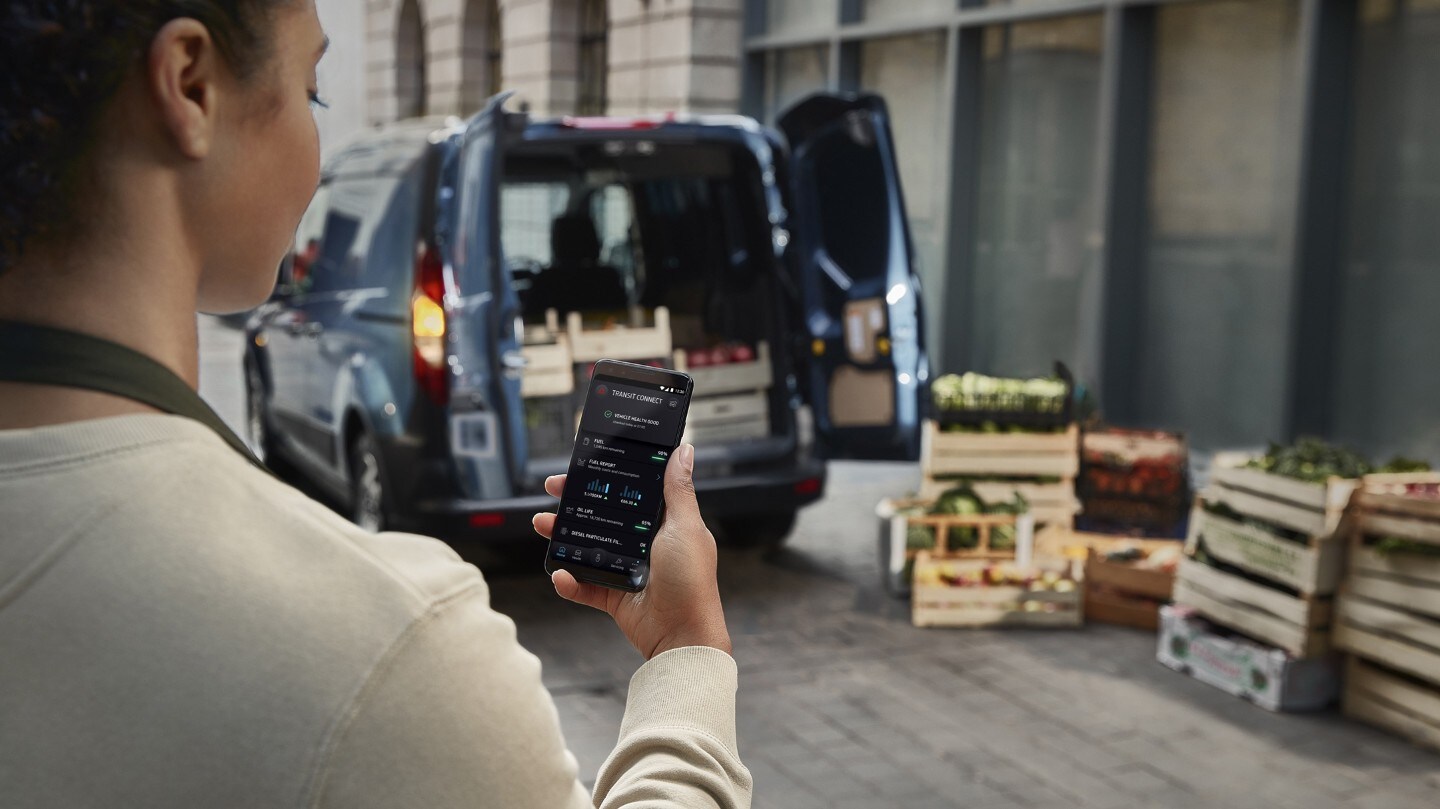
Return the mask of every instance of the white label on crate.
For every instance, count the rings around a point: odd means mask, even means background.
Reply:
[[[468,413],[451,417],[451,441],[453,453],[458,457],[489,458],[495,457],[497,450],[496,431],[497,418],[494,413]]]

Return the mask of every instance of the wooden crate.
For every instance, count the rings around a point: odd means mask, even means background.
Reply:
[[[1109,548],[1088,546],[1084,577],[1086,621],[1116,624],[1154,630],[1159,626],[1159,607],[1171,600],[1174,586],[1175,573],[1143,567],[1136,562],[1110,561],[1103,554],[1128,543],[1117,542]],[[1149,552],[1165,548],[1178,548],[1179,542],[1150,540],[1128,542]]]
[[[574,360],[566,336],[560,334],[556,343],[527,345],[522,348],[522,356],[527,360],[521,382],[521,396],[527,398],[568,395],[575,390],[575,382],[573,370]]]
[[[758,390],[750,393],[694,398],[690,403],[683,440],[699,446],[767,437],[770,433],[769,404],[766,391]]]
[[[939,566],[978,573],[993,563],[980,560],[947,558],[923,551],[915,558],[916,581],[912,591],[912,623],[918,627],[1077,627],[1083,625],[1083,594],[1079,583],[1069,579],[1072,590],[1061,592],[1051,589],[1042,590],[1010,585],[954,586],[926,582],[927,571]],[[1068,563],[1063,560],[1054,560],[1034,569],[1037,574],[1048,572],[1059,573]],[[1027,610],[1026,604],[1038,605]]]
[[[988,502],[1008,500],[1019,494],[1025,498],[1037,523],[1070,526],[1080,509],[1080,502],[1075,494],[1075,477],[1079,470],[1078,426],[1072,425],[1062,433],[993,433],[943,432],[935,421],[925,421],[922,430],[921,470],[922,476],[921,497],[933,497],[956,484],[946,477],[964,477],[980,497]],[[1060,481],[1050,483],[1004,480],[1004,478],[1055,477]]]
[[[757,346],[755,359],[750,362],[741,362],[694,368],[688,368],[683,350],[673,351],[673,368],[687,372],[693,380],[693,395],[698,398],[730,393],[746,392],[770,388],[773,383],[774,375],[770,350],[767,342],[761,341]]]
[[[1201,543],[1210,555],[1225,563],[1309,595],[1332,595],[1338,586],[1344,566],[1345,545],[1334,533],[1306,535],[1303,541],[1291,539],[1263,526],[1238,521],[1207,511],[1202,502],[1226,502],[1226,495],[1212,495],[1208,489],[1192,512],[1188,544],[1192,551]]]
[[[1150,599],[1135,596],[1107,588],[1091,586],[1087,581],[1084,591],[1084,618],[1087,623],[1101,623],[1154,631],[1159,629],[1159,611],[1163,604]]]
[[[522,355],[526,362],[521,382],[521,395],[526,398],[564,396],[572,393],[575,388],[574,366],[575,362],[568,336],[560,330],[557,310],[548,309],[544,324],[529,325],[525,328]]]
[[[601,359],[640,360],[669,359],[673,349],[669,310],[665,306],[654,309],[653,326],[616,325],[609,328],[586,328],[580,312],[570,312],[566,324],[566,332],[576,364],[592,363]]]
[[[1351,495],[1360,484],[1360,480],[1333,477],[1323,484],[1305,482],[1242,466],[1218,465],[1212,469],[1210,486],[1201,494],[1206,501],[1222,503],[1239,513],[1304,534],[1321,536],[1330,534],[1335,530]]]
[[[978,477],[1056,477],[1069,480],[1069,486],[1073,491],[1073,481],[1079,470],[1079,429],[1073,424],[1062,433],[997,433],[943,432],[935,421],[927,419],[922,430],[921,471],[927,477],[963,476]]]
[[[1033,540],[1024,534],[1031,531],[1022,515],[988,514],[966,515],[895,515],[892,519],[892,525],[900,528],[901,533],[910,526],[925,526],[934,529],[935,544],[931,550],[938,556],[952,559],[987,560],[1007,560],[1016,558],[1016,550],[996,550],[991,548],[993,529],[1002,526],[1012,526],[1016,529],[1015,546],[1033,545]],[[952,548],[950,542],[950,531],[956,528],[975,528],[978,532],[976,548]],[[898,501],[895,505],[896,509],[910,508],[919,505],[930,505],[930,501],[918,499]],[[915,552],[907,552],[907,556],[914,558]]]
[[[1330,648],[1330,627],[1334,600],[1324,597],[1301,594],[1297,596],[1214,568],[1186,557],[1180,564],[1173,596],[1176,603],[1190,606],[1210,620],[1302,658],[1324,655]]]
[[[1073,483],[1039,483],[981,480],[966,480],[967,484],[986,502],[1002,502],[1012,500],[1017,494],[1025,499],[1037,524],[1070,526],[1080,509],[1080,502],[1074,493]],[[922,498],[933,499],[959,483],[955,480],[927,478],[922,480],[919,494]]]
[[[938,551],[950,558],[989,560],[1007,560],[1016,558],[1016,550],[995,550],[991,548],[992,532],[996,526],[1015,525],[1015,548],[1032,548],[1034,541],[1034,520],[1027,515],[906,515],[899,512],[919,507],[928,508],[934,503],[933,498],[892,499],[886,498],[877,503],[876,514],[879,519],[882,574],[886,589],[894,595],[903,595],[910,592],[910,568],[921,550]],[[978,531],[976,548],[971,549],[951,549],[950,544],[950,530],[959,527],[972,527]],[[909,547],[909,528],[912,524],[933,527],[936,541],[924,549]]]
[[[1370,724],[1400,735],[1417,744],[1440,751],[1440,690],[1355,656],[1347,658],[1346,681],[1342,699],[1343,712],[1350,718]]]
[[[1334,644],[1349,654],[1343,711],[1350,717],[1390,730],[1416,743],[1440,750],[1440,556],[1400,550],[1383,552],[1375,546],[1379,539],[1393,537],[1440,548],[1440,500],[1405,497],[1405,490],[1412,485],[1434,492],[1440,488],[1440,478],[1431,473],[1419,475],[1387,475],[1367,477],[1352,499],[1343,530],[1350,545],[1349,567],[1339,600]]]
[[[1323,484],[1308,483],[1241,466],[1239,457],[1214,467],[1211,484],[1199,494],[1190,523],[1189,545],[1192,551],[1202,538],[1207,551],[1220,561],[1309,595],[1331,595],[1336,591],[1344,569],[1346,546],[1337,533],[1345,507],[1361,484],[1378,487],[1419,478],[1435,480],[1435,475],[1375,475],[1360,479],[1331,478]],[[1247,517],[1304,535],[1298,542],[1269,527],[1237,521],[1204,510],[1203,504],[1221,504]]]

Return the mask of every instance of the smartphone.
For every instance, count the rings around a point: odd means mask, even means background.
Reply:
[[[663,493],[665,468],[682,435],[692,392],[692,378],[681,372],[611,360],[599,360],[589,381],[568,474],[546,558],[545,571],[568,570],[577,580],[633,592],[643,590],[648,580],[650,550],[664,512]]]

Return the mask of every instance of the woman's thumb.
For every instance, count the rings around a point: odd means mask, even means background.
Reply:
[[[694,447],[687,442],[679,446],[670,459],[666,468],[664,488],[665,504],[667,514],[666,521],[677,519],[686,522],[700,522],[700,510],[696,499],[693,481]]]

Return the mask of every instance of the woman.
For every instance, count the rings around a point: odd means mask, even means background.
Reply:
[[[0,11],[0,410],[0,795],[5,806],[589,806],[534,657],[517,646],[513,623],[489,608],[484,580],[437,541],[397,534],[368,535],[262,471],[194,393],[198,372],[195,312],[241,311],[263,300],[318,178],[315,68],[326,42],[311,0],[8,0]],[[715,581],[715,547],[694,502],[689,447],[677,452],[666,473],[667,522],[655,543],[650,586],[640,597],[602,590],[557,572],[553,586],[565,598],[608,611],[647,661],[634,675],[617,748],[598,775],[593,803],[748,806],[751,781],[734,748],[735,667]],[[554,515],[535,520],[546,536]]]

